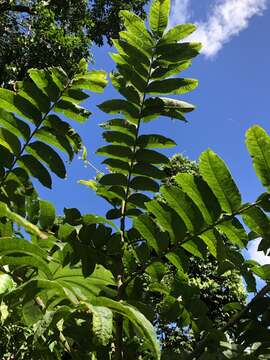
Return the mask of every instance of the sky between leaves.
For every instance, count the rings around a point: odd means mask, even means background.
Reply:
[[[204,46],[201,55],[194,62],[193,66],[182,75],[186,77],[198,78],[200,83],[198,89],[181,98],[197,105],[197,109],[186,117],[190,121],[187,125],[177,121],[170,121],[162,118],[144,126],[144,131],[150,133],[161,133],[175,140],[178,146],[165,153],[170,156],[179,151],[191,159],[197,160],[200,153],[209,147],[222,157],[228,165],[243,195],[243,202],[252,202],[264,191],[253,170],[251,160],[247,152],[244,140],[246,130],[252,125],[257,123],[270,133],[269,97],[270,93],[270,48],[268,38],[270,31],[270,0],[173,0],[170,25],[186,22],[192,22],[198,24],[198,29],[192,36],[192,40],[202,42]],[[95,175],[95,171],[91,166],[85,167],[82,161],[76,159],[68,169],[68,177],[65,181],[54,178],[53,190],[49,191],[39,186],[41,197],[54,202],[60,214],[64,208],[77,207],[84,213],[91,213],[105,215],[107,204],[90,190],[76,183],[80,179],[92,179]],[[110,119],[95,106],[104,100],[119,97],[110,84],[103,95],[93,94],[85,105],[94,113],[85,125],[73,124],[82,135],[88,150],[89,161],[102,172],[107,170],[101,165],[102,157],[95,156],[94,151],[103,144],[99,123]],[[111,48],[105,46],[101,48],[92,48],[96,62],[93,66],[96,70],[101,68],[109,72],[114,69],[114,64],[108,54]],[[257,242],[253,241],[250,245],[247,255],[262,263],[270,263],[270,258],[257,251]]]

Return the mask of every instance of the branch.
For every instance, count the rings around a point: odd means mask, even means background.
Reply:
[[[0,5],[0,14],[5,12],[8,11],[24,13],[27,13],[31,15],[36,13],[34,11],[31,7],[22,5],[18,5],[10,4],[9,2],[5,2],[1,4]]]
[[[172,246],[167,249],[159,255],[151,258],[151,260],[147,262],[142,266],[137,268],[129,278],[124,281],[122,286],[125,288],[132,280],[143,273],[147,268],[149,266],[155,262],[161,260],[169,253],[177,250],[181,246],[187,242],[193,240],[197,238],[209,230],[213,230],[216,226],[221,224],[225,221],[233,220],[236,216],[240,215],[250,209],[261,204],[263,200],[259,200],[254,203],[245,206],[236,211],[229,215],[223,214],[223,216],[219,218],[216,222],[205,227],[205,228],[194,234],[190,234],[188,233],[186,237],[181,241],[179,241]]]

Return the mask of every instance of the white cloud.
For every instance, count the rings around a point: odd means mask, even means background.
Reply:
[[[187,22],[190,16],[190,0],[174,0],[172,4],[172,7],[170,19],[170,27],[175,25],[175,24]]]
[[[248,257],[251,259],[256,261],[262,265],[266,264],[270,264],[270,257],[265,255],[263,251],[257,251],[259,243],[260,243],[261,239],[256,239],[258,240],[251,240],[253,241],[249,242],[248,251]]]
[[[198,30],[191,36],[192,40],[203,42],[203,48],[202,52],[207,57],[212,57],[220,51],[224,44],[231,40],[232,37],[239,34],[243,30],[248,27],[251,18],[256,15],[261,15],[267,7],[269,0],[216,0],[213,6],[209,12],[207,20],[204,22],[197,22]],[[171,22],[173,24],[189,20],[189,8],[191,4],[191,0],[175,0],[172,7]]]

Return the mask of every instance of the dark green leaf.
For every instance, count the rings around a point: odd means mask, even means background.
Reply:
[[[126,186],[127,184],[127,180],[126,176],[123,175],[118,173],[110,173],[112,174],[107,174],[102,177],[99,181],[100,184],[105,185],[119,185]]]
[[[48,166],[55,174],[61,178],[65,178],[66,176],[66,170],[63,162],[59,155],[50,147],[46,144],[42,142],[38,141],[37,141],[30,144],[26,147],[26,151],[30,154],[34,156],[34,157],[48,165]]]
[[[110,158],[115,159],[125,160],[129,161],[132,156],[132,152],[128,147],[117,145],[107,145],[109,146],[104,146],[100,148],[96,151],[97,154],[105,156],[109,156]]]
[[[46,169],[36,158],[31,155],[23,155],[18,161],[19,164],[34,177],[38,179],[45,187],[51,188],[52,184],[52,181],[50,175]]]
[[[169,162],[169,159],[164,155],[160,153],[153,150],[150,150],[145,149],[141,150],[138,150],[136,153],[136,160],[140,162],[143,162],[153,164],[165,164]]]
[[[13,114],[9,113],[2,109],[0,109],[0,125],[16,135],[17,137],[22,138],[27,141],[30,135],[30,129],[28,125],[21,120],[16,118]]]
[[[145,191],[158,192],[159,190],[159,185],[153,180],[147,177],[142,176],[138,176],[134,178],[133,178],[130,183],[130,187],[135,190]]]
[[[61,113],[67,117],[68,118],[72,119],[81,123],[83,123],[88,119],[91,114],[91,112],[71,102],[64,100],[60,100],[62,101],[57,102],[55,106],[54,107],[54,111]]]

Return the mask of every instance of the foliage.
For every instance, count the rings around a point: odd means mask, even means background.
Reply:
[[[92,42],[102,46],[104,37],[110,42],[111,37],[117,35],[121,28],[118,14],[120,9],[134,10],[139,16],[144,14],[143,7],[148,0],[124,1],[98,0],[60,0],[41,0],[2,0],[0,6],[0,40],[0,85],[11,88],[16,80],[23,80],[30,68],[43,68],[53,66],[61,66],[69,75],[76,70],[76,66],[81,58],[91,59],[90,47]]]
[[[229,303],[238,303],[243,306],[246,302],[247,296],[242,280],[237,271],[232,270],[220,275],[219,272],[218,262],[213,255],[208,252],[203,259],[193,256],[187,250],[185,255],[189,257],[189,266],[188,270],[189,278],[189,284],[194,285],[200,289],[200,299],[207,305],[208,311],[207,315],[216,327],[223,326],[228,320],[230,316],[228,312],[224,310],[224,306]],[[178,324],[176,318],[170,323],[164,314],[164,307],[159,294],[149,294],[149,301],[155,309],[155,324],[158,334],[162,340],[162,348],[167,350],[176,348],[179,353],[183,349],[193,349],[196,342],[192,333]],[[200,178],[199,167],[197,162],[190,160],[181,154],[177,154],[170,158],[170,162],[162,167],[167,177],[161,181],[165,184],[173,186],[177,185],[174,177],[180,173],[187,173]],[[169,262],[165,265],[168,267],[166,276],[168,287],[173,280],[175,275],[175,268]],[[234,330],[232,327],[229,331],[230,336],[234,335]],[[225,246],[231,246],[228,241]],[[162,195],[158,199],[162,201]],[[165,314],[166,312],[166,303],[165,305]]]
[[[81,70],[70,83],[65,73],[58,68],[42,71],[34,70],[29,72],[34,91],[29,90],[25,83],[19,84],[17,93],[1,89],[0,105],[4,110],[4,123],[1,133],[1,160],[7,161],[3,164],[1,190],[2,199],[0,210],[3,217],[0,242],[1,268],[6,277],[2,278],[1,311],[3,325],[21,318],[19,326],[27,327],[33,348],[30,359],[144,359],[269,359],[269,265],[261,266],[253,261],[246,261],[241,252],[253,238],[261,238],[260,250],[269,253],[269,192],[262,194],[254,203],[244,204],[237,186],[224,162],[210,149],[201,154],[199,164],[200,177],[187,173],[180,173],[175,177],[176,185],[159,185],[166,175],[159,165],[168,164],[169,159],[157,149],[172,147],[175,143],[163,135],[147,134],[141,130],[145,122],[154,121],[158,116],[186,121],[184,115],[194,109],[194,105],[163,95],[187,93],[197,87],[197,80],[177,77],[179,73],[191,65],[191,61],[199,52],[200,44],[181,41],[196,29],[191,24],[181,25],[165,32],[170,9],[170,0],[153,0],[149,16],[149,29],[138,16],[126,11],[121,12],[126,29],[114,43],[118,52],[112,55],[118,70],[111,75],[111,82],[123,97],[106,101],[98,106],[106,113],[117,117],[102,124],[104,140],[109,143],[96,151],[104,157],[109,172],[97,179],[82,181],[112,205],[105,218],[91,214],[82,215],[78,209],[66,209],[63,219],[56,218],[53,205],[36,197],[27,202],[27,206],[19,206],[8,185],[16,169],[23,169],[24,177],[18,188],[24,187],[35,176],[46,186],[50,185],[50,172],[64,173],[58,153],[52,158],[44,154],[43,149],[51,144],[50,136],[41,139],[42,152],[36,145],[30,146],[40,126],[48,123],[48,109],[53,111],[53,119],[60,113],[66,117],[83,122],[89,113],[76,104],[84,95],[78,89],[102,90],[106,83],[105,74],[101,72],[88,73],[84,61]],[[235,270],[246,280],[248,292],[256,292],[255,274],[267,283],[246,306],[238,302],[226,303],[223,308],[229,319],[224,325],[218,325],[210,318],[207,303],[201,299],[201,285],[191,279],[189,268],[194,257],[206,259],[208,252],[217,260],[219,277]],[[159,294],[164,309],[163,315],[167,322],[177,321],[180,326],[191,333],[196,343],[193,349],[162,350],[155,331],[153,311],[146,295]],[[247,131],[246,142],[257,175],[268,191],[270,186],[269,167],[270,136],[257,125]],[[173,279],[168,279],[166,266],[169,262],[175,271]],[[26,119],[32,121],[29,132],[24,132]],[[20,204],[26,204],[26,196],[22,191]],[[26,136],[24,145],[17,139]],[[24,232],[16,228],[13,224],[24,228]],[[230,336],[230,328],[234,328],[234,336]],[[67,83],[74,87],[68,92]],[[26,233],[30,234],[30,239],[24,239]],[[75,143],[67,139],[69,145]],[[163,198],[153,197],[151,193]]]

